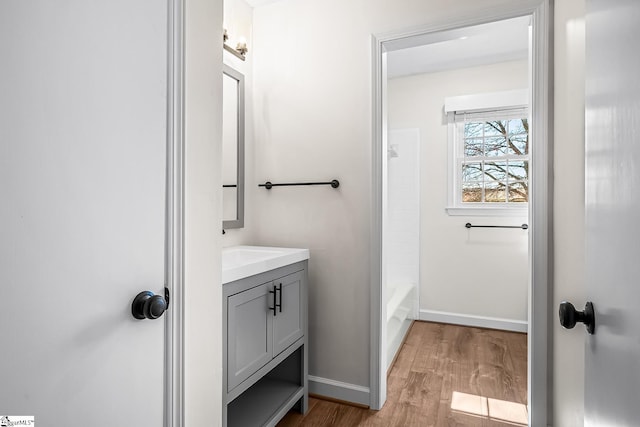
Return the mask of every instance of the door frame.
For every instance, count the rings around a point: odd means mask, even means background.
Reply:
[[[168,0],[167,35],[167,117],[166,139],[167,143],[166,172],[165,278],[165,286],[169,289],[170,297],[169,310],[165,311],[164,388],[164,427],[179,427],[184,425],[184,311],[184,190],[185,172],[184,168],[185,154],[185,117],[184,113],[185,99],[185,79],[184,74],[185,54],[184,37],[185,25],[185,11],[184,0]]]
[[[529,260],[530,270],[528,294],[528,389],[529,425],[548,426],[551,385],[549,375],[550,342],[549,337],[550,301],[553,273],[553,176],[553,114],[552,89],[553,67],[553,0],[526,0],[518,3],[477,11],[460,18],[392,32],[372,35],[372,92],[373,108],[372,115],[372,203],[371,260],[370,391],[370,408],[380,410],[386,399],[386,368],[383,363],[386,308],[383,302],[383,216],[384,194],[383,190],[384,140],[387,131],[386,114],[386,79],[385,44],[400,39],[528,15],[532,15],[532,97],[531,101],[532,133],[536,139],[536,148],[532,153],[531,202],[529,212],[530,235],[529,244]]]

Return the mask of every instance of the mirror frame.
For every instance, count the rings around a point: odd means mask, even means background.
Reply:
[[[237,154],[236,205],[236,218],[229,220],[223,220],[223,229],[244,228],[244,204],[245,182],[244,178],[245,174],[245,110],[245,88],[244,75],[238,71],[223,63],[223,76],[229,76],[237,82]]]

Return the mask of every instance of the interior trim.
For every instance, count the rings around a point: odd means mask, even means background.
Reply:
[[[184,425],[184,279],[184,149],[185,142],[184,133],[184,102],[185,98],[184,83],[184,0],[169,0],[168,4],[167,75],[167,130],[166,211],[165,274],[166,286],[170,291],[170,309],[165,312],[165,371],[164,380],[165,398],[164,409],[165,413],[164,422],[165,427],[180,427]]]
[[[333,400],[337,400],[351,403],[363,406],[369,406],[370,398],[370,389],[366,387],[315,376],[308,375],[308,381],[309,393],[322,397],[326,396]]]
[[[528,322],[523,320],[489,317],[431,310],[419,310],[419,320],[425,321],[475,327],[501,330],[526,333],[528,330]]]
[[[528,89],[518,89],[514,90],[466,95],[454,96],[445,98],[444,113],[450,113],[476,111],[482,111],[499,110],[517,108],[527,108],[529,104],[528,97],[529,93]]]

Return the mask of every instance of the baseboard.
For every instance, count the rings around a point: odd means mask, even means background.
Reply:
[[[308,375],[308,381],[309,393],[330,398],[336,400],[354,403],[360,405],[369,406],[370,402],[370,388],[320,377]]]
[[[471,315],[438,311],[432,310],[420,310],[419,316],[420,320],[460,325],[486,328],[526,333],[528,330],[528,322],[518,320]]]
[[[323,395],[316,394],[312,393],[309,393],[309,398],[331,402],[363,409],[370,409],[370,406],[348,401],[337,399]]]

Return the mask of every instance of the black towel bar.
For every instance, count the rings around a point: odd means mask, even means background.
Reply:
[[[332,188],[338,188],[340,184],[339,181],[335,179],[329,182],[316,182],[294,183],[272,183],[268,181],[263,184],[257,185],[260,187],[265,187],[266,189],[270,189],[277,186],[299,186],[322,185],[331,185]]]
[[[514,228],[526,230],[529,228],[527,224],[523,224],[519,226],[511,226],[491,225],[473,225],[470,223],[466,223],[465,226],[467,229],[474,228]]]

